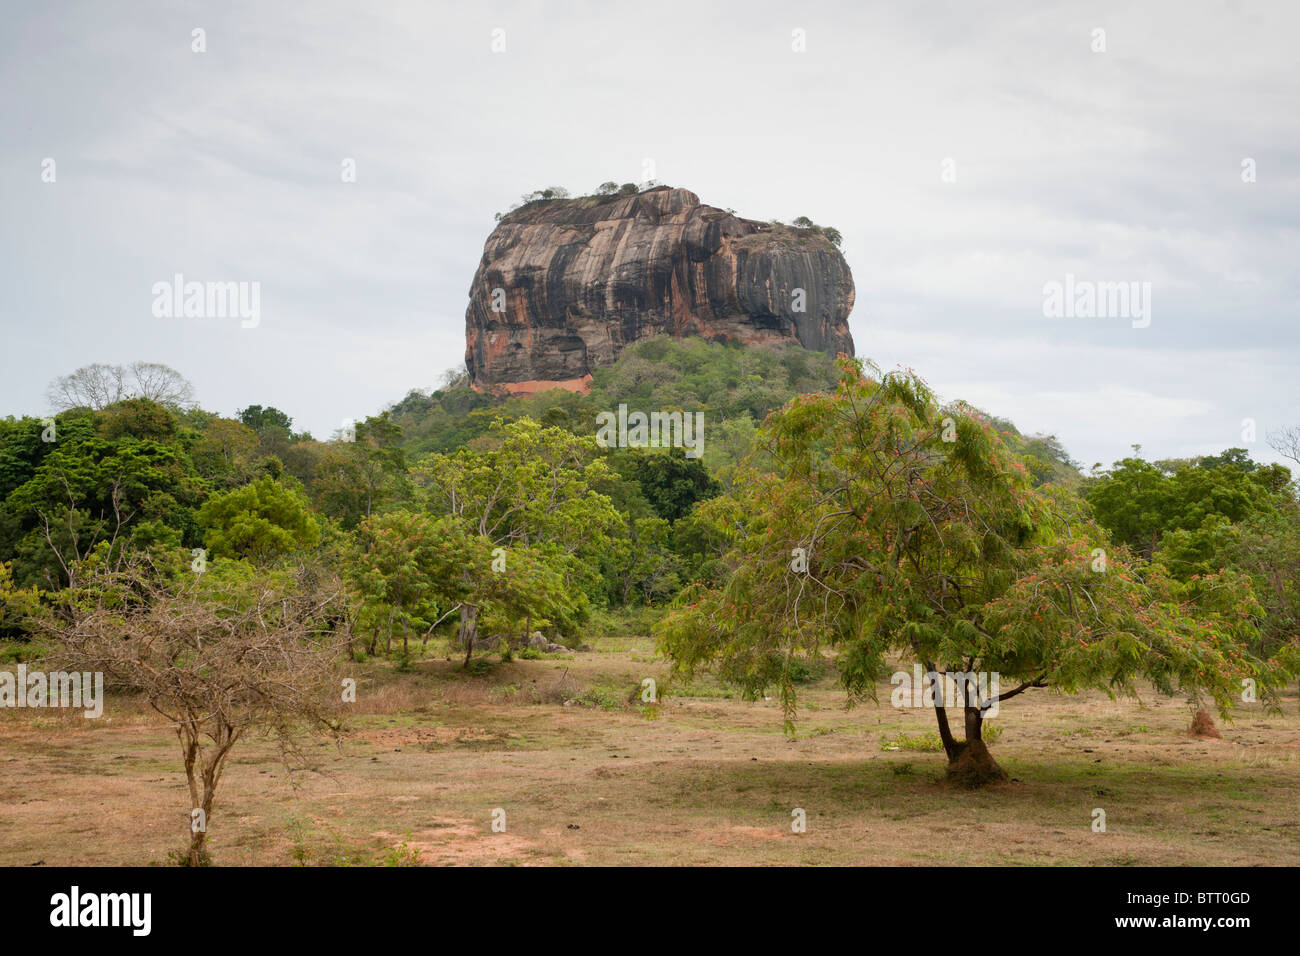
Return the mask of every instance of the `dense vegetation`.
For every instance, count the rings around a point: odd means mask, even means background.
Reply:
[[[384,654],[403,669],[430,639],[462,653],[535,654],[534,631],[573,647],[636,615],[635,628],[673,608],[658,630],[664,651],[683,671],[710,666],[746,694],[777,689],[793,718],[799,671],[830,648],[849,696],[869,695],[900,657],[944,672],[996,671],[1015,684],[1001,699],[1031,688],[1131,690],[1137,679],[1227,709],[1244,684],[1271,702],[1296,668],[1300,596],[1300,506],[1287,468],[1254,463],[1240,448],[1196,460],[1151,463],[1135,456],[1084,476],[1053,435],[1028,435],[961,402],[941,406],[922,380],[791,347],[772,349],[661,338],[639,343],[594,376],[589,395],[558,390],[521,398],[475,391],[453,373],[435,391],[417,391],[325,441],[295,430],[289,412],[253,403],[230,417],[198,409],[183,378],[159,366],[87,367],[55,384],[53,417],[0,420],[0,636],[9,657],[32,657],[106,594],[160,594],[200,621],[195,575],[229,583],[230,608],[258,603],[262,580],[297,593],[329,593],[274,640],[324,626],[354,660]],[[702,458],[687,457],[680,448],[609,448],[596,442],[597,415],[619,407],[702,413],[706,422]],[[954,765],[981,737],[982,710],[966,708],[964,742],[952,737],[940,708],[940,733]]]
[[[162,402],[122,384],[122,370],[94,366],[61,380],[58,393],[78,401],[48,419],[11,417],[0,422],[0,555],[3,637],[23,638],[22,616],[32,603],[77,583],[78,567],[99,552],[114,562],[141,551],[184,571],[200,555],[208,567],[232,560],[263,568],[307,560],[322,563],[353,586],[359,652],[391,647],[393,636],[453,629],[481,608],[493,635],[523,627],[550,629],[554,637],[575,639],[592,613],[666,603],[682,585],[711,568],[707,542],[693,525],[694,504],[723,490],[716,476],[746,453],[757,422],[798,393],[825,389],[834,377],[828,358],[796,348],[772,350],[662,339],[640,343],[611,368],[600,370],[587,396],[558,390],[522,399],[476,392],[457,374],[433,392],[413,391],[398,403],[324,442],[295,431],[288,412],[254,403],[227,418],[176,399]],[[680,449],[598,448],[593,438],[597,414],[623,402],[633,408],[703,412],[707,420],[703,459],[687,458]],[[447,585],[447,567],[468,563],[475,547],[504,548],[510,573]],[[469,592],[507,582],[515,586],[478,604]],[[411,543],[425,540],[468,552],[437,555]],[[173,372],[171,397],[191,394]],[[546,514],[534,506],[544,487],[551,491]],[[413,557],[427,563],[415,573],[400,565]],[[568,499],[555,498],[556,482],[563,483]]]

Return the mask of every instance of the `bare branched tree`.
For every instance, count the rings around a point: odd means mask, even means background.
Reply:
[[[88,365],[55,380],[47,392],[48,399],[55,412],[84,406],[97,410],[127,399],[144,398],[165,405],[186,408],[194,406],[194,391],[192,385],[177,371],[159,363],[135,362],[127,366],[99,364]]]
[[[452,367],[443,371],[438,378],[437,390],[467,387],[469,377],[466,369],[462,367]]]
[[[74,588],[78,585],[77,572],[90,558],[99,544],[106,542],[108,546],[108,559],[116,569],[123,555],[117,546],[126,524],[134,515],[134,511],[126,512],[121,477],[115,478],[110,491],[111,516],[102,510],[97,517],[79,508],[76,496],[65,475],[60,477],[69,500],[61,520],[39,509],[36,513],[41,522],[40,528],[43,537],[62,570],[69,586]],[[62,587],[62,582],[49,581],[54,588]]]
[[[209,571],[181,584],[164,584],[152,568],[137,562],[119,570],[86,571],[77,590],[65,591],[64,613],[44,615],[37,625],[55,649],[51,661],[64,669],[104,673],[107,685],[143,695],[153,709],[173,723],[179,741],[190,794],[188,865],[207,865],[206,835],[225,762],[237,742],[252,731],[275,735],[288,770],[303,761],[297,741],[309,731],[338,733],[335,705],[341,700],[336,631],[341,593],[336,581],[322,581],[307,572],[219,580]]]
[[[187,379],[174,369],[160,363],[134,362],[126,369],[133,397],[145,398],[166,405],[184,408],[193,406],[195,402],[193,386]]]
[[[1268,444],[1279,454],[1290,459],[1300,466],[1300,426],[1289,426],[1268,434]]]

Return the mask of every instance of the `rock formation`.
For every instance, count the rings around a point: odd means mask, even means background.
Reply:
[[[505,216],[489,237],[473,281],[466,317],[467,365],[473,386],[523,392],[549,387],[583,388],[593,369],[612,364],[622,349],[636,340],[660,334],[757,343],[797,343],[813,351],[854,353],[847,322],[855,296],[849,267],[837,249],[816,231],[750,221],[704,204],[688,190],[659,187],[639,194],[534,201]]]

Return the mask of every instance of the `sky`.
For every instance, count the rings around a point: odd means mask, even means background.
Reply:
[[[656,179],[755,220],[808,218],[840,229],[857,290],[850,326],[860,357],[917,370],[945,399],[964,399],[1031,432],[1054,433],[1084,466],[1125,457],[1135,443],[1149,459],[1212,453],[1236,445],[1269,462],[1268,431],[1300,422],[1300,72],[1294,60],[1300,5],[1289,2],[787,2],[593,3],[199,2],[52,2],[9,6],[0,20],[0,415],[45,414],[48,383],[88,363],[165,362],[192,380],[202,407],[228,415],[249,404],[276,405],[321,438],[464,365],[464,315],[471,280],[494,220],[527,192],[556,184],[584,194],[603,182]],[[158,315],[155,284],[184,281],[258,283],[259,317]],[[1136,283],[1144,314],[1045,314],[1046,289],[1071,283]]]

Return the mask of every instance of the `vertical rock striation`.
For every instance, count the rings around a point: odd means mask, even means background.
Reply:
[[[824,353],[854,352],[847,321],[855,297],[850,269],[839,251],[819,233],[743,219],[702,203],[689,190],[661,187],[634,195],[531,202],[503,218],[488,239],[471,287],[466,319],[466,364],[475,388],[502,386],[515,393],[553,386],[581,388],[594,368],[611,365],[625,345],[659,334],[747,343],[795,343]]]

